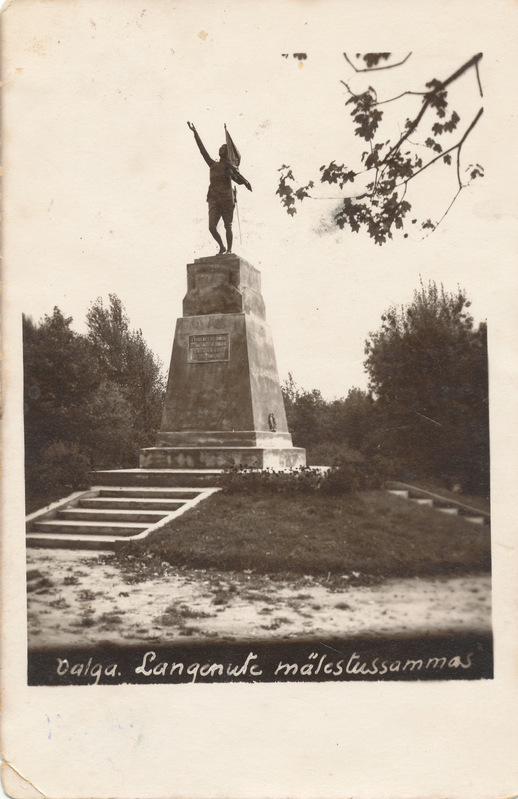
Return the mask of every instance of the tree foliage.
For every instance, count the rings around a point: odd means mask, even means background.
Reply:
[[[473,491],[487,491],[489,475],[488,384],[487,333],[485,322],[476,326],[469,312],[470,302],[462,288],[450,294],[433,282],[422,283],[408,306],[399,308],[392,306],[383,315],[380,329],[369,334],[365,347],[365,367],[369,377],[369,388],[375,398],[378,421],[376,433],[369,441],[370,451],[398,458],[422,473],[456,479]]]
[[[53,442],[62,440],[77,441],[80,437],[84,422],[83,418],[88,409],[86,401],[94,392],[99,384],[100,378],[97,362],[85,338],[70,329],[72,318],[64,316],[56,306],[51,316],[46,315],[38,325],[27,317],[23,317],[24,357],[24,398],[25,420],[26,466],[30,472],[33,465],[40,461],[43,450]]]
[[[380,99],[373,85],[365,85],[361,91],[351,89],[348,83],[341,81],[347,93],[345,105],[350,111],[355,135],[369,146],[363,147],[354,163],[344,164],[334,160],[320,167],[319,183],[333,185],[345,193],[349,188],[354,192],[343,196],[333,220],[340,229],[347,228],[356,233],[364,229],[377,244],[382,245],[392,238],[395,231],[403,231],[408,224],[418,225],[422,232],[433,231],[446,215],[462,190],[476,178],[483,176],[483,168],[478,164],[463,165],[461,158],[463,146],[483,113],[482,106],[465,121],[450,106],[449,87],[466,74],[474,72],[482,96],[478,66],[483,54],[476,54],[444,80],[433,78],[420,90],[408,90],[392,98]],[[456,191],[445,203],[445,210],[439,220],[411,218],[412,203],[407,193],[411,182],[429,168],[437,167],[440,162],[456,170]],[[298,185],[290,165],[284,165],[279,169],[280,175],[277,193],[288,214],[295,215],[297,203],[312,197],[315,180],[308,181],[306,185]],[[395,139],[382,136],[382,123],[387,113],[385,106],[408,96],[414,96],[420,99],[413,116],[401,121],[400,133]],[[365,66],[358,67],[344,52],[346,63],[358,74],[396,67],[407,61],[411,54],[398,63],[391,63],[392,53],[356,54],[356,62]]]
[[[118,297],[111,295],[108,309],[98,299],[87,312],[88,334],[82,335],[71,330],[72,318],[64,316],[57,306],[37,324],[29,317],[23,317],[26,486],[29,507],[58,497],[86,484],[88,469],[136,465],[139,447],[152,443],[160,419],[161,399],[164,387],[159,362],[144,342],[141,331],[131,331],[127,316]]]
[[[359,458],[359,450],[370,433],[373,422],[373,403],[368,393],[353,387],[346,397],[329,401],[325,400],[318,389],[306,390],[297,385],[290,373],[282,388],[289,429],[295,446],[304,447],[307,452],[308,462],[314,465],[332,465],[347,459],[354,460]]]
[[[329,416],[327,412],[327,404],[318,389],[306,390],[297,386],[290,372],[282,388],[284,401],[288,422],[288,426],[292,433],[296,445],[308,448],[326,439],[329,425]]]
[[[110,294],[107,308],[99,298],[92,304],[87,313],[88,338],[98,359],[105,385],[116,388],[121,399],[127,406],[130,417],[128,439],[125,456],[135,458],[139,448],[148,444],[160,422],[162,398],[165,389],[160,363],[144,341],[141,330],[132,330],[124,306],[116,295]]]

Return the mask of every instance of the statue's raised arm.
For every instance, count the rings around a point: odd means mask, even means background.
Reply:
[[[208,166],[211,167],[215,160],[211,158],[202,142],[200,137],[193,123],[187,122],[188,126],[193,133],[195,138],[195,140],[202,155]]]
[[[193,133],[199,149],[210,170],[210,179],[207,200],[209,207],[209,231],[220,247],[218,255],[232,251],[233,236],[232,231],[232,224],[235,200],[235,196],[232,186],[232,181],[238,184],[243,185],[251,192],[252,188],[247,179],[243,177],[237,168],[229,159],[228,144],[222,145],[219,150],[219,162],[212,159],[205,148],[193,123],[187,122],[188,126]],[[222,217],[225,228],[227,246],[225,250],[222,240],[217,230],[217,225]],[[227,139],[234,146],[226,131]]]

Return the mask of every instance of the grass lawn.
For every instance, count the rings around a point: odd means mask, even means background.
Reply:
[[[144,556],[160,562],[195,568],[217,568],[224,571],[249,570],[259,574],[286,575],[340,575],[354,572],[379,578],[403,576],[456,575],[490,571],[490,529],[464,521],[461,517],[449,517],[429,508],[423,508],[380,491],[367,491],[356,494],[325,497],[318,494],[260,492],[249,495],[220,492],[140,543],[131,543],[117,556],[121,563],[130,559],[135,565]]]

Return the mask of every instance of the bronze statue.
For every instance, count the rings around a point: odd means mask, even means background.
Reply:
[[[220,247],[219,254],[231,253],[233,240],[232,225],[235,201],[235,191],[232,187],[232,181],[245,187],[252,192],[251,184],[238,172],[239,155],[227,132],[227,144],[222,145],[219,150],[220,161],[215,161],[210,157],[199,136],[194,125],[188,121],[189,127],[193,133],[199,149],[210,170],[210,179],[207,197],[208,211],[209,231]],[[226,250],[216,227],[222,217],[225,228],[227,246]],[[233,158],[229,157],[229,143],[230,142]]]

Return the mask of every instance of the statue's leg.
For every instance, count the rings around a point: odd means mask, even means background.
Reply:
[[[226,235],[227,248],[227,252],[230,253],[232,252],[233,234],[231,224],[227,225],[225,225]]]
[[[232,202],[228,207],[225,208],[222,214],[223,219],[225,228],[226,235],[227,249],[227,253],[232,253],[233,236],[232,227],[233,213],[234,207]]]
[[[223,254],[225,250],[222,239],[217,230],[217,225],[221,217],[221,213],[216,205],[212,203],[209,203],[209,230],[211,234],[218,244],[219,246],[219,254]]]

